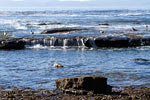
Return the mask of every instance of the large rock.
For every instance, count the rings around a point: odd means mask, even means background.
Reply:
[[[57,79],[56,81],[56,85],[57,89],[64,90],[68,90],[73,91],[77,90],[78,91],[82,90],[85,91],[91,91],[95,93],[107,93],[111,92],[111,86],[107,85],[107,78],[98,76],[81,76],[79,77],[65,78]]]
[[[1,40],[0,43],[0,49],[24,49],[25,47],[25,42],[21,40],[16,39],[12,39],[10,40]]]

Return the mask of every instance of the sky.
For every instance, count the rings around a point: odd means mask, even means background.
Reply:
[[[142,8],[146,9],[150,9],[150,0],[0,0],[0,7],[91,7],[108,8],[133,8],[140,9]]]

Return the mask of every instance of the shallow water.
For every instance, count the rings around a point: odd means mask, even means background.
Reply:
[[[103,76],[108,78],[108,84],[113,85],[119,85],[123,86],[130,85],[142,85],[149,86],[150,76],[150,63],[143,64],[135,63],[133,59],[137,58],[141,58],[150,59],[150,47],[125,48],[119,49],[112,48],[104,49],[87,49],[83,47],[50,47],[38,45],[34,45],[24,50],[0,50],[0,87],[14,86],[21,87],[26,87],[28,86],[36,89],[41,88],[46,88],[51,89],[55,88],[55,79],[64,77],[68,77],[86,75],[98,75]],[[101,31],[105,31],[107,34],[130,33],[130,29],[133,27],[137,28],[139,31],[133,34],[144,33],[144,36],[149,36],[149,30],[145,31],[145,25],[150,25],[150,10],[97,10],[93,9],[91,10],[87,9],[83,10],[47,10],[41,11],[1,11],[0,20],[0,29],[2,34],[5,31],[9,31],[13,37],[30,37],[31,35],[29,33],[32,29],[35,33],[35,37],[57,36],[61,37],[63,36],[67,37],[72,36],[99,36]],[[61,28],[64,27],[76,27],[91,28],[87,31],[78,32],[74,32],[67,34],[60,34],[44,35],[38,34],[45,29],[57,28]],[[58,69],[54,68],[53,65],[56,62],[61,63],[65,68]],[[102,23],[109,23],[110,25],[106,27],[101,27],[97,25]],[[52,23],[49,25],[41,25],[43,26],[37,25],[41,23]],[[56,23],[61,23],[59,25]]]
[[[83,50],[75,49],[69,50],[41,49],[32,49],[20,50],[4,51],[0,51],[0,57],[1,55],[0,62],[0,73],[1,78],[0,76],[1,83],[0,81],[0,86],[13,86],[24,87],[29,86],[33,88],[51,88],[51,89],[55,87],[55,83],[54,80],[58,78],[67,77],[86,75],[97,75],[104,76],[108,78],[108,83],[111,85],[119,85],[123,86],[130,85],[139,85],[148,84],[150,80],[149,78],[150,76],[150,70],[149,65],[141,65],[137,64],[132,60],[135,58],[149,58],[150,48],[146,49],[147,50],[132,48],[129,49],[112,49],[90,50]],[[64,65],[64,68],[58,69],[54,68],[53,65],[56,61]]]

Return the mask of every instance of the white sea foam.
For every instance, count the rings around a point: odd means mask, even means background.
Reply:
[[[38,44],[36,44],[36,45],[28,47],[26,48],[35,49],[47,49],[49,47]]]
[[[147,14],[150,14],[150,13],[148,13],[136,12],[130,13],[132,12],[128,13],[123,13],[118,15],[121,16],[135,16]]]
[[[52,25],[43,25],[39,26],[35,25],[35,27],[38,27],[43,30],[46,29],[61,28],[70,27],[70,28],[73,27],[79,27],[81,26],[76,24],[72,24],[64,25],[66,24],[61,24],[59,25],[56,24]]]
[[[84,16],[93,17],[112,17],[109,15],[86,15]]]
[[[131,29],[133,27],[138,28],[145,27],[145,25],[131,25],[127,24],[125,25],[114,25],[110,26],[110,28],[115,29]]]
[[[32,14],[27,16],[69,16],[73,17],[82,16],[78,14]]]
[[[1,19],[0,22],[0,24],[13,24],[18,22],[15,20],[5,20]]]
[[[27,29],[27,27],[19,24],[15,24],[13,25],[16,29],[25,30]]]

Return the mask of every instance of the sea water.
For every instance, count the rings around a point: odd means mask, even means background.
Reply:
[[[43,88],[47,89],[51,89],[55,88],[55,80],[59,78],[68,77],[87,75],[97,75],[107,77],[109,85],[118,86],[139,85],[150,86],[150,64],[146,63],[140,64],[135,62],[134,59],[139,58],[150,59],[150,47],[146,47],[126,48],[91,48],[79,47],[66,47],[64,41],[64,47],[52,47],[40,45],[41,44],[30,46],[23,50],[0,50],[0,87],[14,86],[21,87],[31,87],[36,89]],[[31,10],[33,9],[2,9],[0,12],[0,29],[1,33],[6,32],[13,37],[32,37],[30,34],[31,29],[35,33],[34,37],[39,37],[56,36],[60,37],[89,36],[98,36],[102,35],[100,31],[104,31],[106,35],[110,35],[126,33],[133,33],[130,31],[132,27],[138,29],[138,32],[134,32],[135,35],[141,33],[145,36],[149,36],[150,31],[146,29],[145,25],[150,25],[150,10],[112,10],[90,9],[53,9],[49,8],[43,9],[37,9]],[[66,27],[85,28],[90,29],[87,31],[81,31],[66,33],[61,33],[45,35],[40,34],[40,32],[46,29],[61,28]],[[53,65],[56,62],[60,63],[65,67],[58,69],[54,68]],[[106,26],[101,26],[98,24],[106,24],[106,23],[110,25]],[[42,23],[46,23],[48,25],[38,25]]]

